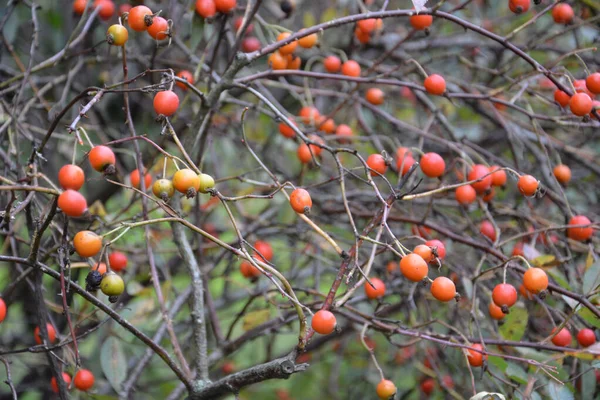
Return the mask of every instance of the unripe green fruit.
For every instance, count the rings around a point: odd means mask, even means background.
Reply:
[[[201,173],[199,176],[200,182],[199,191],[202,193],[208,193],[209,189],[213,189],[215,185],[215,182],[213,177],[207,174]]]
[[[103,293],[108,296],[118,296],[124,292],[125,286],[123,279],[118,275],[112,272],[108,272],[110,273],[105,274],[101,282],[100,288]]]

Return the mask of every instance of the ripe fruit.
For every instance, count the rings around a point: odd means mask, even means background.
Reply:
[[[338,57],[331,55],[325,58],[323,62],[324,67],[327,72],[332,73],[336,73],[340,71],[341,65],[341,61]]]
[[[196,0],[195,7],[196,13],[203,18],[211,18],[215,16],[217,11],[216,6],[214,0]]]
[[[485,220],[481,222],[480,227],[480,233],[488,238],[493,242],[495,242],[496,238],[497,238],[495,229],[493,225],[490,221],[486,220]]]
[[[107,272],[103,277],[100,286],[101,291],[108,296],[118,296],[124,292],[125,286],[123,279],[118,275],[112,272]]]
[[[54,393],[59,393],[59,390],[58,383],[55,377],[52,377],[50,383],[51,388]],[[68,387],[71,382],[71,377],[68,373],[64,372],[62,372],[62,377],[65,384]]]
[[[397,158],[396,164],[397,170],[401,170],[401,174],[402,176],[406,175],[411,168],[415,163],[416,162],[410,153],[409,154]]]
[[[574,240],[581,241],[585,241],[591,238],[594,232],[593,227],[568,227],[566,233],[568,237]],[[585,216],[581,215],[577,215],[572,217],[569,222],[569,225],[584,225],[591,224],[591,221]]]
[[[503,313],[502,309],[492,302],[488,305],[488,310],[491,317],[496,320],[500,320],[504,318],[505,316],[504,311]]]
[[[311,34],[298,39],[298,43],[301,47],[306,48],[311,48],[317,43],[318,39],[318,37],[316,33]],[[302,31],[301,29],[300,32]]]
[[[93,6],[95,8],[99,6],[101,6],[101,8],[98,15],[99,15],[101,19],[106,20],[110,19],[114,14],[115,10],[115,5],[113,1],[111,0],[95,0]]]
[[[296,134],[294,130],[286,123],[284,122],[280,122],[278,126],[280,134],[285,137],[288,138],[294,138]],[[296,124],[293,120],[289,119],[288,118],[289,123],[295,126],[296,126]]]
[[[131,185],[137,189],[141,189],[140,184],[140,174],[138,169],[136,169],[131,172],[130,177]],[[144,176],[145,189],[149,189],[152,182],[152,178],[151,174],[147,173]]]
[[[443,175],[445,168],[445,163],[442,157],[436,153],[430,152],[425,154],[421,157],[420,166],[422,171],[426,176],[434,178]]]
[[[409,280],[415,282],[419,282],[427,276],[428,272],[428,267],[427,263],[421,256],[417,254],[411,253],[402,258],[400,262],[400,269],[403,275]]]
[[[433,391],[435,387],[435,382],[433,378],[426,378],[421,382],[420,387],[422,392],[427,395],[430,395]]]
[[[424,86],[426,90],[429,94],[436,95],[443,95],[446,90],[446,83],[444,78],[440,75],[436,74],[432,74],[427,77],[424,81]]]
[[[259,39],[253,36],[251,36],[244,38],[241,42],[241,48],[243,52],[248,53],[256,51],[260,49],[261,47],[261,43]]]
[[[155,16],[152,23],[147,30],[148,34],[153,38],[157,40],[163,40],[167,38],[170,34],[169,25],[166,19],[159,16]]]
[[[366,93],[365,95],[365,99],[370,103],[374,105],[382,105],[385,99],[385,95],[383,91],[381,89],[377,88],[369,88]]]
[[[600,94],[600,73],[596,72],[589,75],[586,79],[586,86],[588,90],[594,94]]]
[[[233,10],[234,10],[237,5],[237,1],[235,0],[214,0],[215,5],[217,10],[222,13],[226,14]]]
[[[91,269],[91,270],[96,271],[101,275],[104,275],[107,271],[107,265],[103,262],[102,262],[95,264]]]
[[[432,284],[430,289],[433,297],[442,302],[447,302],[455,298],[456,290],[454,282],[450,279],[442,276],[435,279]]]
[[[397,390],[397,389],[395,385],[392,381],[384,379],[382,379],[378,384],[376,388],[376,392],[378,397],[383,400],[387,400],[389,399],[396,394]]]
[[[3,322],[6,316],[7,311],[7,307],[5,302],[1,297],[0,299],[0,323]]]
[[[372,18],[368,19],[365,19],[357,21],[356,26],[359,29],[365,33],[370,33],[376,29],[377,23],[376,19]]]
[[[468,205],[472,203],[476,200],[476,192],[474,188],[470,185],[465,185],[456,189],[455,193],[455,197],[458,202],[463,205]]]
[[[548,287],[548,277],[546,273],[543,269],[537,268],[530,268],[524,273],[523,280],[523,284],[526,290],[532,293],[536,294],[544,290]]]
[[[521,175],[518,180],[517,186],[520,192],[526,196],[533,196],[537,190],[539,185],[539,181],[534,177],[530,175]]]
[[[565,92],[559,89],[556,89],[554,93],[554,98],[557,103],[561,105],[561,107],[565,107],[569,104],[571,97]]]
[[[527,12],[530,6],[530,0],[509,0],[509,8],[513,13],[518,14],[525,12]]]
[[[443,260],[445,258],[446,254],[446,249],[444,243],[439,240],[435,239],[425,241],[425,245],[429,246],[438,257]]]
[[[164,178],[158,180],[153,184],[152,189],[154,195],[160,198],[164,201],[166,201],[174,195],[175,189],[172,181]]]
[[[76,234],[73,239],[73,245],[77,254],[83,257],[91,257],[97,254],[101,250],[102,246],[102,238],[94,232],[85,230],[86,231],[81,231]]]
[[[501,167],[494,165],[489,168],[490,173],[491,171],[492,182],[492,186],[503,186],[505,185],[507,180],[507,176],[505,170],[500,169]]]
[[[261,256],[265,260],[270,262],[273,258],[274,254],[272,247],[268,242],[260,240],[258,240],[254,243],[254,247],[258,253],[257,256]]]
[[[370,283],[365,281],[364,287],[366,296],[370,299],[375,299],[383,297],[385,293],[386,288],[384,282],[378,278],[370,278]]]
[[[326,335],[332,333],[336,326],[336,319],[333,313],[327,310],[318,310],[314,315],[311,322],[312,329],[316,332],[320,334]]]
[[[292,42],[283,46],[278,49],[279,53],[283,55],[287,55],[293,53],[296,49],[297,45],[297,41],[292,41]],[[277,41],[282,41],[286,39],[290,36],[291,36],[291,33],[287,32],[281,32],[277,37]]]
[[[574,17],[574,12],[572,8],[569,4],[563,3],[558,3],[552,10],[552,16],[554,21],[559,24],[570,24]]]
[[[517,292],[515,288],[509,284],[503,283],[495,286],[492,293],[492,298],[495,304],[500,307],[505,314],[509,313],[508,312],[508,308],[515,304],[517,300]]]
[[[322,131],[328,134],[331,134],[335,132],[336,126],[336,125],[333,119],[329,118],[330,119],[325,119],[323,116],[321,119],[320,117],[320,122],[318,128]]]
[[[432,25],[433,19],[434,18],[430,15],[414,15],[410,17],[410,23],[413,28],[417,30],[424,30],[428,28]]]
[[[584,93],[576,93],[570,100],[569,106],[572,113],[578,116],[584,116],[588,114],[592,111],[593,105],[592,100],[588,94]]]
[[[72,164],[67,164],[60,168],[58,175],[58,179],[59,183],[63,189],[69,189],[77,191],[81,188],[84,183],[85,179],[85,175],[83,170],[79,166]]]
[[[336,129],[335,134],[340,137],[349,137],[353,136],[353,131],[351,127],[345,124],[339,124]],[[340,143],[347,143],[347,140],[342,139],[338,139]]]
[[[484,360],[487,360],[487,354],[485,355],[479,352],[475,351],[476,350],[483,350],[483,346],[482,345],[477,343],[478,344],[473,344],[469,350],[468,348],[468,356],[467,356],[469,363],[472,367],[479,367],[483,365]]]
[[[47,323],[46,328],[48,336],[49,343],[47,344],[51,344],[55,342],[56,338],[56,331],[55,329],[51,323]],[[34,339],[37,344],[42,344],[42,340],[39,326],[37,326],[34,331]]]
[[[413,249],[413,253],[414,253],[422,257],[426,262],[430,262],[434,260],[435,258],[432,249],[428,246],[424,244],[420,244],[422,245],[418,245]]]
[[[482,179],[477,182],[471,183],[471,185],[478,193],[482,193],[488,190],[492,185],[492,178],[489,174],[489,168],[481,164],[473,165],[468,175],[468,179],[469,181]]]
[[[173,185],[176,190],[180,192],[185,194],[189,198],[194,197],[200,186],[200,178],[193,170],[185,168],[178,171],[174,174],[173,181]]]
[[[73,10],[75,14],[82,15],[84,12],[86,7],[87,1],[88,0],[75,0],[73,4]]]
[[[287,69],[295,70],[300,69],[301,63],[301,58],[293,54],[288,54],[287,57]]]
[[[123,46],[127,42],[128,38],[128,33],[127,29],[123,26],[119,24],[114,24],[108,28],[106,37],[108,44],[116,46]]]
[[[306,143],[301,143],[298,148],[297,151],[297,155],[301,163],[305,164],[309,163],[312,159],[314,153],[312,154],[311,155],[311,151]]]
[[[571,179],[571,171],[569,167],[563,164],[558,164],[560,165],[555,166],[553,170],[553,173],[558,182],[564,185],[566,185]]]
[[[65,215],[73,217],[78,217],[82,215],[87,209],[87,202],[84,196],[80,193],[72,189],[68,189],[59,195],[58,200],[58,207],[62,210]]]
[[[140,32],[147,30],[153,21],[152,15],[152,11],[146,6],[141,5],[132,8],[129,12],[128,19],[129,26],[135,31]]]
[[[557,346],[561,347],[565,347],[570,345],[572,340],[572,336],[570,332],[567,328],[562,328],[551,340],[554,345]],[[556,327],[552,329],[551,333],[553,334],[556,332],[557,328]]]
[[[314,107],[309,106],[305,106],[300,109],[298,116],[301,117],[303,123],[307,125],[317,123],[320,117],[320,112]]]
[[[354,32],[355,36],[360,43],[365,44],[369,42],[371,33],[365,32],[361,30],[357,27]]]
[[[355,61],[353,60],[349,60],[342,64],[341,69],[341,73],[344,75],[351,77],[359,77],[361,73],[361,68],[359,64]]]
[[[583,347],[588,347],[595,343],[596,341],[596,337],[593,330],[588,328],[584,328],[579,331],[577,335],[577,340],[579,344]]]
[[[183,70],[177,73],[177,77],[181,78],[188,82],[189,84],[193,85],[193,76],[191,72],[186,70]],[[184,91],[188,89],[188,87],[185,83],[178,81],[176,81],[176,85],[182,89]]]
[[[198,189],[201,193],[208,193],[215,187],[215,183],[214,178],[210,175],[203,173],[202,173],[198,175],[199,181],[200,183]]]
[[[124,253],[117,251],[113,252],[109,255],[109,261],[111,269],[117,272],[119,272],[125,269],[127,265],[128,260],[126,255]]]
[[[281,54],[279,51],[275,51],[275,52],[271,54],[268,58],[268,63],[270,67],[274,70],[282,70],[287,68],[288,61],[287,60],[286,56]]]
[[[84,369],[80,369],[75,375],[73,380],[74,386],[78,389],[82,391],[87,391],[93,387],[95,379],[93,374],[91,371]]]
[[[176,93],[167,89],[166,91],[161,91],[156,94],[154,98],[153,105],[156,113],[168,117],[172,116],[176,112],[179,105],[179,99]]]
[[[116,159],[114,152],[107,146],[100,145],[92,148],[88,155],[89,162],[93,169],[99,172],[104,172],[108,174],[114,173],[114,166]]]
[[[382,175],[386,173],[387,167],[385,158],[380,154],[372,154],[367,158],[366,163],[369,168],[373,170],[369,173],[373,176],[380,174]]]
[[[253,265],[253,264],[246,260],[244,260],[240,265],[240,271],[244,277],[248,278],[249,279],[253,279],[257,277],[261,274],[260,270]]]
[[[309,193],[305,189],[299,188],[295,188],[290,195],[290,204],[294,211],[298,213],[302,213],[307,214],[310,212],[312,205],[312,200]]]

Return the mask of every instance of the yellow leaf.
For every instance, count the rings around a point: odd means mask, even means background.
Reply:
[[[323,12],[321,18],[321,23],[324,23],[332,20],[336,18],[337,14],[336,8],[330,7]],[[305,27],[309,27],[313,25],[310,25],[305,23],[304,25]]]
[[[250,312],[246,314],[243,318],[243,330],[246,331],[250,330],[256,327],[265,322],[269,319],[270,315],[270,309],[259,310]]]
[[[89,207],[89,209],[90,213],[99,217],[103,219],[106,217],[107,213],[101,201],[97,200]]]
[[[591,251],[589,251],[586,260],[586,265],[585,263],[586,270],[589,269],[594,262],[594,259]]]
[[[309,12],[305,12],[303,16],[303,23],[305,27],[310,27],[316,25],[316,21],[314,16],[313,13]]]
[[[542,255],[533,259],[532,262],[536,267],[541,267],[545,266],[546,267],[555,266],[560,264],[561,263],[557,261],[555,256],[551,255]]]

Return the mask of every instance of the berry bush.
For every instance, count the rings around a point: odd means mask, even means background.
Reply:
[[[8,0],[0,11],[0,319],[1,398],[192,399],[506,399],[591,399],[600,397],[600,259],[600,179],[600,24],[600,4],[589,0],[413,0],[198,0],[194,1]]]

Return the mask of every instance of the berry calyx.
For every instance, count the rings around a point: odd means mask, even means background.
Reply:
[[[85,230],[87,231],[81,231],[76,234],[73,239],[73,245],[77,254],[83,257],[91,257],[97,254],[101,250],[102,246],[102,238],[94,232]]]
[[[519,177],[517,185],[518,188],[521,193],[526,196],[533,196],[537,190],[539,185],[539,181],[534,177],[530,175],[523,175]]]
[[[384,400],[388,400],[396,394],[397,389],[394,383],[390,380],[382,379],[378,384],[376,388],[376,392],[379,399]]]
[[[548,277],[546,273],[543,269],[539,268],[530,268],[524,273],[523,280],[523,284],[526,290],[534,294],[537,294],[544,290],[546,290],[548,286]]]
[[[46,327],[49,343],[47,344],[51,344],[55,342],[56,338],[56,331],[54,327],[51,323],[46,323]],[[39,345],[43,343],[41,336],[41,331],[39,326],[37,326],[34,331],[34,338],[35,342]]]
[[[72,164],[67,164],[60,168],[58,175],[58,179],[59,183],[63,189],[69,189],[77,191],[82,187],[85,181],[85,175],[83,169],[76,165]]]
[[[473,367],[479,367],[483,365],[484,360],[487,360],[487,354],[483,354],[475,350],[483,350],[483,346],[482,345],[477,343],[478,344],[473,344],[469,350],[468,348],[468,356],[467,356],[469,364]]]
[[[134,31],[141,32],[147,30],[153,21],[152,12],[148,7],[141,5],[132,8],[129,13],[127,20],[129,25]]]
[[[442,157],[438,153],[430,152],[426,153],[421,157],[420,164],[421,169],[424,174],[429,177],[434,178],[442,176],[445,170],[445,163]]]
[[[125,286],[123,279],[118,275],[112,272],[107,272],[103,277],[100,286],[101,291],[108,296],[119,296],[124,292]]]
[[[440,75],[436,74],[432,74],[427,77],[424,81],[424,86],[426,90],[429,94],[435,95],[439,95],[439,96],[443,95],[446,90],[446,83],[444,78]]]
[[[327,310],[318,310],[314,315],[311,322],[311,326],[314,331],[320,334],[326,335],[332,333],[335,329],[337,323],[334,314]]]
[[[128,38],[128,33],[127,29],[123,26],[119,24],[114,24],[109,27],[107,31],[106,38],[108,44],[121,47],[127,42]]]
[[[155,112],[159,115],[163,115],[169,117],[173,115],[177,110],[179,106],[179,99],[176,93],[170,90],[166,90],[157,93],[154,98],[153,103],[154,108]]]
[[[503,283],[495,286],[492,292],[492,298],[495,304],[502,309],[505,314],[509,314],[509,307],[513,306],[516,302],[518,297],[516,289],[510,284]]]
[[[93,387],[95,380],[94,376],[92,372],[86,369],[80,369],[75,375],[73,380],[74,386],[78,389],[82,391],[88,391]]]
[[[312,200],[309,192],[304,189],[300,188],[295,188],[290,195],[290,204],[293,210],[298,213],[303,214],[307,214],[310,212],[312,205]]]
[[[375,278],[370,278],[370,284],[367,280],[364,285],[364,288],[367,298],[372,299],[382,298],[385,294],[385,290],[386,290],[384,282],[381,279],[373,277]]]
[[[367,166],[373,171],[370,171],[371,176],[384,175],[387,169],[386,159],[380,154],[372,154],[367,158],[366,162]]]
[[[417,254],[411,253],[402,258],[400,262],[400,269],[402,274],[409,280],[415,282],[420,282],[427,276],[428,272],[428,267],[427,263],[421,256]]]
[[[434,280],[431,286],[431,293],[433,297],[442,302],[446,302],[450,301],[455,298],[456,294],[456,288],[454,283],[451,279],[442,276],[435,279]]]
[[[66,215],[72,217],[78,217],[82,216],[87,209],[87,202],[84,196],[80,193],[72,189],[68,189],[59,195],[58,200],[58,206],[62,211]]]
[[[175,173],[172,182],[175,189],[180,192],[186,195],[186,197],[191,198],[195,196],[198,191],[200,187],[200,179],[198,175],[193,170],[189,169],[181,169]]]
[[[562,347],[566,347],[570,345],[572,341],[572,336],[570,332],[567,328],[562,328],[557,334],[553,336],[551,340],[554,345],[557,346]],[[551,333],[553,334],[557,331],[556,327],[552,329]]]
[[[567,227],[567,237],[574,240],[581,241],[585,241],[589,239],[593,236],[594,230],[592,227]],[[571,218],[568,225],[588,225],[592,223],[586,216],[578,215]]]
[[[593,330],[588,328],[584,328],[579,331],[577,335],[577,340],[579,344],[583,347],[588,347],[595,343],[596,341],[596,336]]]
[[[100,145],[92,148],[88,155],[89,162],[93,169],[99,172],[102,172],[107,175],[113,174],[115,170],[114,164],[116,163],[116,158],[114,152],[107,146]]]

